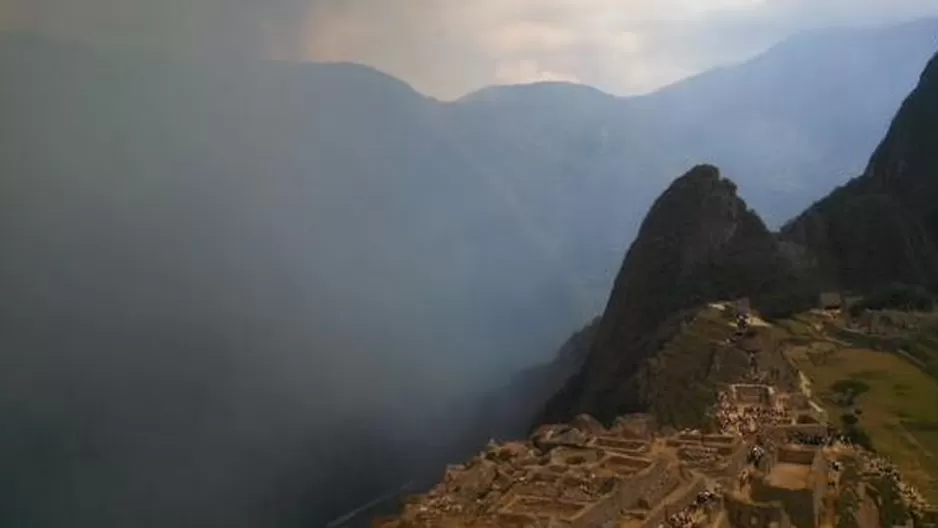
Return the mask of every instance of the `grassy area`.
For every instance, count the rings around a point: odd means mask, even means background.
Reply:
[[[811,379],[813,390],[832,418],[851,413],[854,405],[862,410],[858,417],[858,426],[868,433],[875,449],[899,465],[907,479],[914,483],[931,502],[938,503],[938,379],[895,353],[867,348],[826,335],[811,324],[810,316],[802,316],[777,327],[788,334],[789,356],[800,370]],[[925,353],[938,355],[938,349],[932,349],[924,340]]]
[[[938,380],[938,323],[932,323],[917,331],[905,344],[905,350],[912,356],[926,364],[926,370]]]
[[[710,422],[706,412],[716,401],[716,388],[721,381],[738,378],[748,368],[744,353],[731,350],[722,343],[734,333],[728,317],[719,310],[708,308],[698,312],[691,323],[673,339],[665,344],[643,370],[639,377],[648,380],[648,395],[651,409],[662,423],[679,427],[701,427]]]

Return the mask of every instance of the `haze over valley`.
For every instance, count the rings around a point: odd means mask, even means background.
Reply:
[[[620,97],[580,84],[550,82],[485,88],[448,103],[423,95],[399,79],[362,65],[167,55],[151,51],[123,51],[20,30],[0,33],[0,293],[0,526],[44,526],[318,526],[410,480],[420,480],[490,437],[521,433],[556,386],[524,385],[516,376],[553,359],[567,338],[602,312],[623,257],[653,201],[673,178],[699,162],[714,163],[741,186],[741,194],[773,230],[850,177],[858,176],[938,44],[938,18],[923,18],[897,25],[799,32],[752,59],[701,73],[641,96]],[[498,419],[486,419],[503,394],[513,395]]]

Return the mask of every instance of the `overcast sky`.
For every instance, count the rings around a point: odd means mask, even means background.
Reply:
[[[168,48],[185,52],[223,52],[296,60],[346,60],[368,64],[401,78],[426,94],[449,100],[486,85],[553,79],[579,81],[619,95],[645,92],[713,66],[743,60],[798,30],[828,26],[870,26],[938,14],[938,0],[0,0],[0,26],[95,40],[113,45]]]

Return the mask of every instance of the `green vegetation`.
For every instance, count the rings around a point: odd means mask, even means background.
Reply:
[[[859,508],[859,501],[855,490],[851,487],[842,492],[837,505],[836,520],[836,528],[860,528],[857,521],[856,514]]]
[[[914,484],[933,502],[938,501],[938,380],[927,371],[895,351],[870,347],[864,336],[860,339],[842,339],[842,334],[855,334],[851,332],[835,332],[835,326],[825,323],[825,319],[808,314],[802,314],[774,326],[787,344],[787,355],[812,382],[812,390],[831,416],[840,417],[844,433],[860,444],[872,448],[897,464],[907,479]],[[938,348],[915,332],[900,337],[920,344],[922,348],[918,353],[931,358],[938,356]],[[863,414],[853,412],[859,406]]]
[[[856,515],[859,510],[860,505],[856,487],[859,483],[859,474],[856,462],[853,458],[844,462],[844,468],[840,478],[840,493],[837,501],[836,516],[836,528],[858,528],[858,523]]]
[[[909,511],[905,506],[901,498],[901,492],[893,481],[883,476],[872,481],[873,486],[880,498],[879,510],[880,526],[888,527],[902,525],[908,521],[909,517]]]
[[[835,325],[827,325],[826,331],[828,335],[858,348],[886,351],[898,354],[906,359],[911,361],[938,381],[938,315],[920,314],[912,328],[904,328],[898,327],[890,331],[887,335],[873,334],[848,330]]]
[[[650,360],[637,377],[647,380],[649,406],[662,423],[680,427],[703,427],[709,422],[707,412],[716,401],[717,385],[726,378],[743,374],[748,365],[744,353],[729,349],[722,343],[733,334],[733,328],[724,314],[719,310],[709,308],[699,312],[674,338],[663,345],[654,359]]]
[[[776,293],[766,295],[757,300],[756,308],[764,319],[772,322],[776,322],[793,317],[797,314],[808,310],[816,304],[817,296],[812,290],[811,292],[805,291],[800,291]]]
[[[855,414],[851,413],[845,413],[841,415],[841,421],[845,427],[852,427],[858,425],[859,418]]]
[[[869,391],[870,389],[869,385],[864,382],[857,379],[849,379],[845,380],[840,380],[831,385],[829,389],[837,400],[840,401],[842,406],[847,407],[852,407],[855,403],[857,397]]]
[[[878,290],[866,296],[850,308],[850,314],[856,316],[866,310],[882,310],[931,311],[938,301],[938,297],[923,287],[900,284],[894,284]]]

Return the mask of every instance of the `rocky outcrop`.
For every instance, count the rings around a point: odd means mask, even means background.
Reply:
[[[643,362],[678,332],[682,324],[681,311],[710,300],[748,297],[766,311],[794,311],[802,298],[830,288],[867,291],[896,282],[938,288],[938,56],[933,57],[923,73],[918,86],[903,103],[886,136],[873,155],[864,174],[832,192],[773,235],[737,195],[735,185],[710,165],[697,166],[680,178],[654,203],[625,259],[600,322],[584,368],[546,406],[537,422],[563,421],[585,411],[605,420],[621,413],[644,410],[647,404],[640,384],[630,382]]]
[[[885,138],[874,153],[864,174],[837,189],[784,227],[781,233],[782,239],[806,248],[811,256],[812,272],[828,287],[865,290],[895,282],[938,287],[938,54],[926,67],[915,90],[907,97],[894,119]]]
[[[598,327],[584,368],[549,402],[540,418],[541,422],[565,421],[580,413],[589,413],[605,421],[622,414],[645,410],[636,385],[623,382],[661,345],[679,332],[683,323],[674,315],[707,301],[748,296],[758,302],[759,297],[773,295],[794,279],[794,275],[776,240],[760,219],[737,194],[735,184],[721,176],[716,167],[701,164],[676,180],[653,205],[625,259]]]

